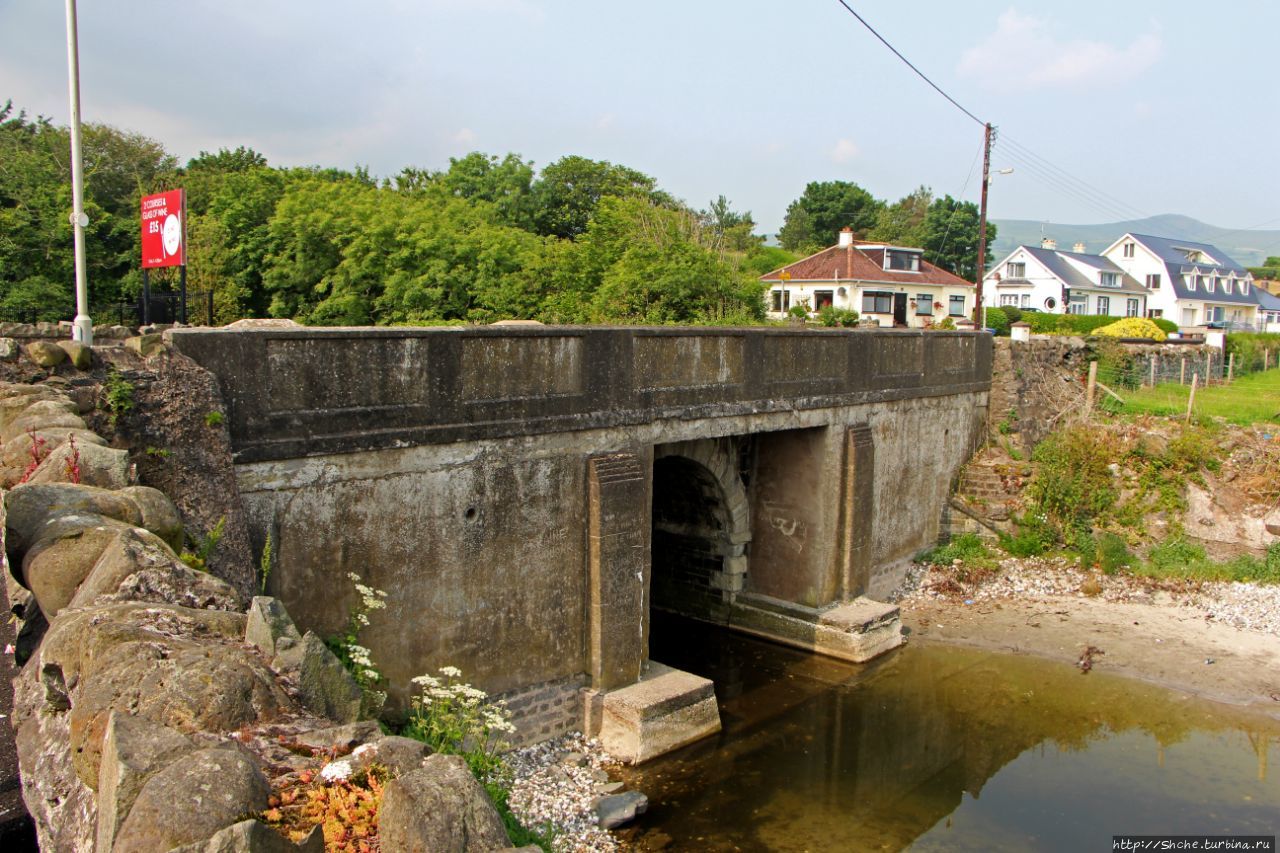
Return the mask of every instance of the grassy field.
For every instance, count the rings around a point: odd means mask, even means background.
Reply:
[[[1232,423],[1243,425],[1258,423],[1280,423],[1280,368],[1237,378],[1231,385],[1214,385],[1197,389],[1193,415],[1199,417],[1221,417]],[[1150,388],[1144,388],[1120,393],[1126,402],[1121,411],[1131,414],[1180,415],[1186,412],[1190,387],[1177,384],[1165,384]]]

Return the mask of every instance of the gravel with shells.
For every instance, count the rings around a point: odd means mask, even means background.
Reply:
[[[1175,605],[1196,610],[1214,621],[1241,629],[1280,636],[1280,587],[1247,583],[1156,580],[1119,574],[1110,576],[1084,570],[1067,560],[1050,558],[1009,558],[1002,561],[997,572],[967,572],[962,564],[943,568],[912,563],[904,581],[889,599],[908,607],[913,601],[956,599],[976,602],[1009,599],[1031,600],[1054,597],[1092,597],[1108,601]]]
[[[551,825],[556,833],[553,846],[558,853],[585,853],[589,851],[614,851],[618,849],[617,842],[609,832],[598,828],[594,803],[612,787],[606,767],[616,763],[594,739],[586,739],[579,732],[570,734],[510,753],[506,758],[515,778],[508,801],[512,812],[527,826]]]

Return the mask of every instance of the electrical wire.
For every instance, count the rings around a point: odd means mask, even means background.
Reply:
[[[844,0],[836,0],[840,4],[897,57],[925,82],[954,106],[971,119],[981,125],[988,124],[963,106],[921,71],[881,35]]]

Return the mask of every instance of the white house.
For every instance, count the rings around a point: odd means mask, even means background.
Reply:
[[[1130,317],[1145,316],[1147,291],[1117,264],[1102,256],[1083,253],[1083,244],[1077,244],[1073,252],[1059,251],[1054,241],[1046,239],[1041,247],[1019,246],[989,270],[984,278],[984,307],[1012,306],[1041,312]]]
[[[876,320],[883,326],[927,328],[948,317],[957,320],[970,314],[974,307],[974,285],[926,261],[922,249],[854,239],[851,229],[845,228],[840,235],[838,244],[759,277],[770,286],[765,295],[767,312],[770,317],[783,318],[794,306],[803,305],[808,313],[814,313],[826,305],[858,311],[862,317]]]
[[[1147,316],[1168,318],[1183,327],[1208,325],[1253,326],[1258,322],[1259,303],[1252,276],[1246,269],[1212,245],[1162,237],[1127,233],[1101,253],[1146,287],[1148,293]]]
[[[1259,303],[1259,324],[1266,332],[1280,332],[1280,296],[1261,289],[1254,289]]]

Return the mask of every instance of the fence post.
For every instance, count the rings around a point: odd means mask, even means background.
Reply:
[[[1198,381],[1198,373],[1193,373],[1193,378],[1190,390],[1185,421],[1189,423],[1194,403]]]
[[[1180,359],[1180,385],[1185,385],[1186,364],[1186,360],[1185,356]]]
[[[1235,352],[1229,354],[1229,360],[1227,372],[1227,383],[1230,384],[1233,380],[1234,372]]]
[[[1085,413],[1087,418],[1091,414],[1095,393],[1097,378],[1097,369],[1098,365],[1096,361],[1092,361],[1089,366],[1088,381],[1086,393]]]
[[[1153,354],[1150,358],[1150,386],[1154,388],[1157,383],[1157,357]]]

